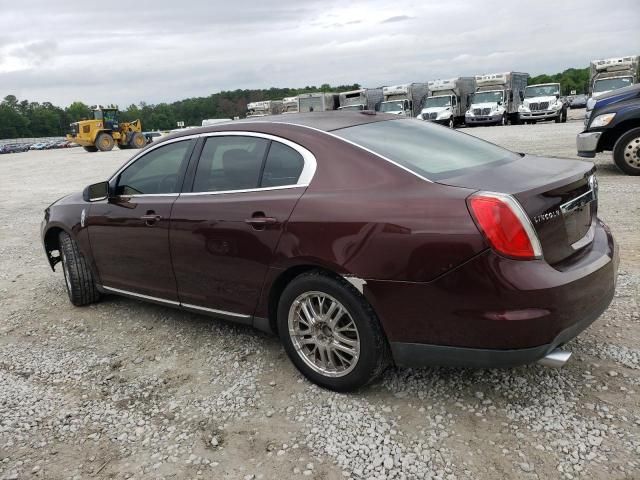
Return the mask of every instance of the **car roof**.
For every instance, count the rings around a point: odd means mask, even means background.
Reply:
[[[328,112],[294,113],[285,115],[272,115],[256,118],[248,118],[240,120],[235,120],[204,127],[185,129],[183,131],[175,132],[163,138],[163,141],[183,136],[228,130],[230,125],[236,126],[239,131],[248,126],[253,126],[263,124],[279,124],[296,125],[315,129],[327,132],[358,125],[383,121],[396,120],[407,117],[390,114],[383,114],[371,111],[330,111]]]

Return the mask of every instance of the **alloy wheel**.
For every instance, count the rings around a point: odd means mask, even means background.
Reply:
[[[303,293],[297,297],[291,305],[288,316],[288,330],[293,345],[300,358],[314,371],[324,376],[331,377],[341,377],[347,375],[356,367],[360,354],[360,339],[358,329],[351,315],[343,305],[333,297],[323,292],[314,291]]]

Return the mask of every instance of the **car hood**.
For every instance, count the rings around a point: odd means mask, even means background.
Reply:
[[[437,113],[444,111],[450,108],[451,107],[426,107],[428,108],[423,108],[421,112],[422,114]]]
[[[76,192],[74,193],[68,194],[56,200],[49,205],[49,207],[61,205],[75,204],[84,203],[82,192]]]
[[[487,102],[483,103],[472,103],[469,108],[471,109],[480,108],[494,108],[497,106],[497,102]]]
[[[529,97],[524,99],[523,104],[528,107],[530,103],[535,103],[548,102],[550,105],[556,102],[556,97],[554,96],[540,96],[536,97]]]

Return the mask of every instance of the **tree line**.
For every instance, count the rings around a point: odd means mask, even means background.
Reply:
[[[121,110],[121,121],[131,121],[140,118],[144,130],[166,130],[176,128],[177,121],[183,121],[187,125],[200,125],[203,119],[244,117],[247,110],[247,103],[264,100],[276,100],[314,91],[335,92],[351,90],[359,88],[359,84],[334,86],[324,84],[318,87],[309,85],[303,88],[279,88],[224,91],[205,97],[190,98],[170,103],[148,104],[144,101]],[[0,104],[0,139],[58,136],[66,135],[70,123],[91,117],[90,107],[84,103],[76,101],[64,109],[49,102],[40,103],[20,100],[13,95],[7,95]],[[563,94],[568,94],[572,90],[582,93],[586,92],[589,76],[589,68],[577,69],[572,68],[553,75],[540,75],[529,78],[529,84],[539,83],[558,82],[562,84]]]

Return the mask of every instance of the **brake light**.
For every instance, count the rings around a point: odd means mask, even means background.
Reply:
[[[528,217],[518,202],[510,195],[491,192],[479,192],[469,197],[467,201],[470,210],[477,225],[495,251],[507,257],[524,260],[542,257],[542,252],[539,240]]]

